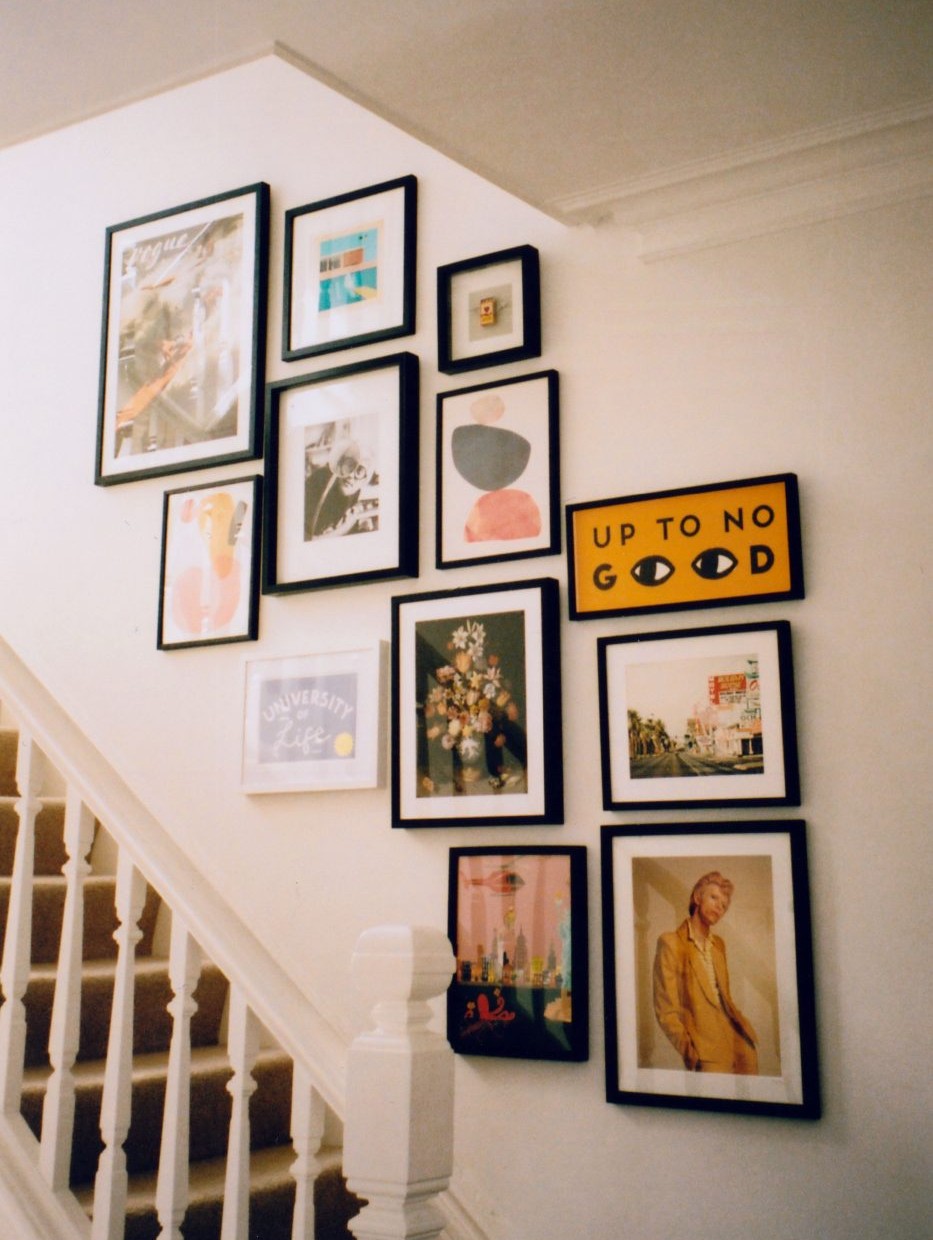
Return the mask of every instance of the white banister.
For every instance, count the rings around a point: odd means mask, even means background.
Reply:
[[[159,1240],[183,1240],[181,1228],[188,1202],[189,1170],[191,1048],[190,1021],[197,1007],[193,995],[200,974],[201,954],[199,947],[180,918],[173,914],[169,964],[169,976],[174,996],[168,1005],[173,1021],[169,1053],[156,1197],[156,1208],[160,1227]]]
[[[135,976],[134,966],[136,945],[143,934],[138,925],[145,898],[145,881],[127,852],[121,851],[118,862],[115,904],[118,926],[114,936],[118,944],[111,1017],[102,1101],[100,1127],[104,1148],[99,1161],[95,1182],[92,1240],[122,1240],[128,1179],[123,1145],[127,1137],[131,1116],[132,1071]]]
[[[360,938],[353,961],[353,973],[374,1009],[376,1029],[355,1042],[351,1052],[305,985],[296,984],[0,637],[0,696],[8,719],[19,734],[16,785],[18,819],[0,983],[0,1219],[13,1189],[36,1219],[55,1219],[22,1232],[38,1240],[123,1240],[128,1198],[127,1158],[149,1165],[149,1141],[138,1142],[132,1103],[135,989],[163,985],[161,919],[153,942],[154,959],[136,962],[137,948],[144,934],[152,941],[154,905],[146,904],[147,883],[170,912],[169,982],[172,1020],[155,1206],[161,1240],[181,1240],[189,1198],[191,1020],[202,958],[226,977],[232,995],[226,1030],[232,1099],[223,1240],[239,1240],[249,1233],[244,1188],[250,1158],[250,1099],[260,1026],[292,1058],[293,1240],[314,1240],[314,1186],[334,1151],[323,1151],[332,1112],[345,1123],[344,1168],[352,1189],[370,1202],[352,1226],[358,1240],[432,1240],[445,1225],[445,1240],[485,1240],[468,1211],[446,1191],[452,1166],[453,1055],[445,1039],[430,1030],[431,999],[444,993],[454,969],[449,943],[441,932],[421,928],[383,927]],[[32,964],[35,870],[46,875],[51,857],[42,833],[41,866],[34,859],[39,808],[63,787],[67,827],[63,872],[67,883],[49,1049],[52,1069],[38,1146],[22,1113],[27,1010],[33,1016],[32,967],[36,986],[47,987],[47,964]],[[76,979],[83,970],[90,993],[103,989],[112,970],[113,996],[100,1114],[102,1148],[91,1193],[79,1180],[76,1198],[66,1186],[78,1126],[74,1120],[82,993]],[[99,940],[82,932],[82,893],[94,909],[101,886],[86,883],[90,835],[99,821],[101,830],[91,852],[92,869],[111,874],[116,867],[116,960],[81,961],[83,938],[89,948]],[[349,1098],[346,1073],[352,1059],[355,1080]],[[75,1159],[89,1177],[88,1157]]]
[[[232,1098],[226,1166],[221,1240],[247,1240],[249,1224],[249,1181],[250,1135],[249,1100],[257,1086],[252,1074],[259,1048],[260,1025],[239,987],[231,987],[228,1033],[228,1056],[234,1073],[226,1087]]]
[[[194,870],[189,857],[9,646],[0,637],[0,695],[23,736],[26,732],[37,738],[46,757],[68,787],[75,787],[122,852],[126,850],[151,884],[188,926],[209,959],[231,980],[247,990],[251,1006],[274,1039],[306,1067],[326,1102],[342,1115],[347,1052],[345,1038],[240,919],[218,891]]]
[[[73,1069],[79,1046],[84,912],[83,905],[83,885],[90,868],[87,858],[94,834],[94,816],[73,789],[66,797],[65,824],[65,846],[68,858],[64,870],[66,889],[49,1044],[49,1056],[52,1069],[44,1100],[41,1135],[40,1166],[47,1181],[55,1191],[68,1187],[75,1111],[75,1083]]]
[[[303,1068],[296,1062],[293,1069],[291,1120],[291,1135],[296,1157],[290,1170],[295,1182],[295,1197],[291,1240],[314,1240],[315,1228],[314,1185],[321,1168],[318,1156],[324,1137],[326,1112],[324,1100]]]
[[[369,1201],[349,1226],[358,1240],[436,1240],[446,1219],[434,1200],[448,1186],[453,1166],[453,1053],[446,1039],[428,1028],[432,1013],[428,1000],[445,993],[456,965],[448,939],[439,931],[428,927],[382,926],[361,934],[352,961],[352,976],[359,991],[372,1008],[376,1029],[356,1037],[350,1049],[344,1147],[344,1168],[350,1189]]]
[[[16,841],[0,982],[5,1000],[0,1010],[0,1110],[5,1114],[18,1113],[21,1103],[26,1039],[26,1017],[24,999],[31,965],[32,909],[34,877],[35,820],[40,807],[39,796],[43,772],[43,758],[30,733],[21,730],[18,740],[16,776],[19,798],[16,804],[19,822]]]

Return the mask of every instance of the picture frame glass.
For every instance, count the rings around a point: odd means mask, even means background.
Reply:
[[[385,643],[359,649],[252,661],[246,663],[242,787],[247,793],[319,791],[377,787],[384,781],[385,732],[382,726],[387,671],[387,647]]]
[[[453,273],[450,283],[450,334],[451,356],[456,359],[475,358],[506,349],[519,348],[523,345],[525,316],[523,285],[524,266],[520,257],[510,260]]]
[[[257,186],[108,229],[106,283],[99,412],[97,482],[117,482],[255,457],[259,454],[257,406],[262,377],[267,215],[268,188]]]
[[[366,341],[401,335],[413,331],[413,273],[415,238],[407,233],[414,228],[415,177],[409,177],[286,213],[288,259],[284,354],[287,360],[343,348]]]
[[[558,507],[559,454],[557,440],[557,372],[551,371],[512,380],[442,393],[438,396],[437,474],[438,480],[438,567],[446,567],[552,553],[559,548],[560,526]]]
[[[448,1039],[455,1051],[462,1054],[526,1058],[584,1060],[588,1054],[588,1011],[585,847],[456,848],[451,850],[449,897],[449,932],[457,961],[454,979],[447,993]]]
[[[266,525],[265,592],[313,587],[417,572],[417,489],[411,473],[416,464],[417,414],[406,407],[416,403],[417,380],[413,355],[404,355],[335,369],[270,385],[268,415],[274,458],[266,473],[267,506],[275,519]]]
[[[786,474],[566,505],[570,616],[572,620],[804,598],[804,583],[798,486],[795,474]]]
[[[557,653],[544,631],[543,602],[546,588],[550,607],[557,602],[549,587],[557,584],[548,581],[513,587],[396,599],[394,665],[395,691],[395,825],[481,824],[508,821],[553,821],[562,811],[562,798],[556,794],[560,745],[559,678],[545,683],[545,670],[559,675],[552,665]]]
[[[259,476],[175,490],[165,494],[158,634],[158,649],[167,649],[253,639],[257,636],[258,584]]]
[[[812,1024],[812,976],[808,960],[799,960],[800,938],[809,935],[808,903],[792,833],[800,824],[753,824],[713,824],[686,831],[676,824],[667,835],[661,826],[642,836],[637,828],[603,829],[604,950],[607,1002],[607,1100],[779,1114],[813,1115],[818,1109],[814,1074],[815,1034]],[[714,891],[728,896],[709,929],[710,957],[707,965],[695,942],[691,911],[704,890],[712,901]]]
[[[605,808],[672,805],[789,804],[799,799],[788,625],[779,622],[601,639],[598,643]]]

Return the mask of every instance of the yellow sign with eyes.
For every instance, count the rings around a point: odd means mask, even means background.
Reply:
[[[580,619],[619,614],[799,598],[804,595],[797,476],[788,474],[567,506],[567,530],[570,565],[570,618]]]

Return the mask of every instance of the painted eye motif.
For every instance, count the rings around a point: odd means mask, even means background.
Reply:
[[[639,560],[631,569],[631,574],[638,584],[645,586],[655,586],[664,582],[674,571],[674,565],[665,557],[657,555],[649,555]]]
[[[714,547],[700,552],[691,563],[693,570],[702,578],[706,580],[718,580],[727,576],[736,566],[738,562],[736,557],[729,550],[719,547]]]

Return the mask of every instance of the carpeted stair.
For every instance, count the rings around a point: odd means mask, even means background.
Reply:
[[[132,1119],[125,1147],[130,1182],[125,1240],[154,1240],[160,1229],[154,1203],[172,1019],[166,1008],[172,996],[166,960],[155,952],[161,901],[150,887],[139,924],[142,936],[137,946]],[[102,1146],[99,1125],[116,956],[115,877],[96,871],[95,857],[112,855],[112,848],[98,847],[104,835],[100,825],[90,855],[93,872],[85,879],[82,991],[79,1048],[75,1070],[76,1106],[71,1178],[72,1189],[91,1213],[94,1178]],[[226,1087],[232,1072],[222,1041],[228,983],[217,967],[205,962],[194,996],[198,1008],[191,1019],[192,1069],[190,1104],[190,1202],[182,1230],[186,1240],[220,1240],[226,1146],[232,1101]],[[37,1137],[40,1133],[43,1100],[49,1075],[48,1040],[65,895],[64,799],[49,796],[37,816],[32,943],[32,970],[24,1001],[27,1019],[27,1045],[22,1114]],[[252,1071],[257,1087],[250,1100],[251,1146],[250,1240],[290,1240],[294,1191],[290,1168],[295,1156],[289,1138],[292,1068],[290,1057],[276,1047],[263,1048]],[[0,727],[0,948],[5,936],[18,819],[15,808],[16,732]],[[347,1191],[339,1166],[339,1150],[333,1150],[315,1185],[315,1240],[353,1240],[347,1224],[364,1203]]]

